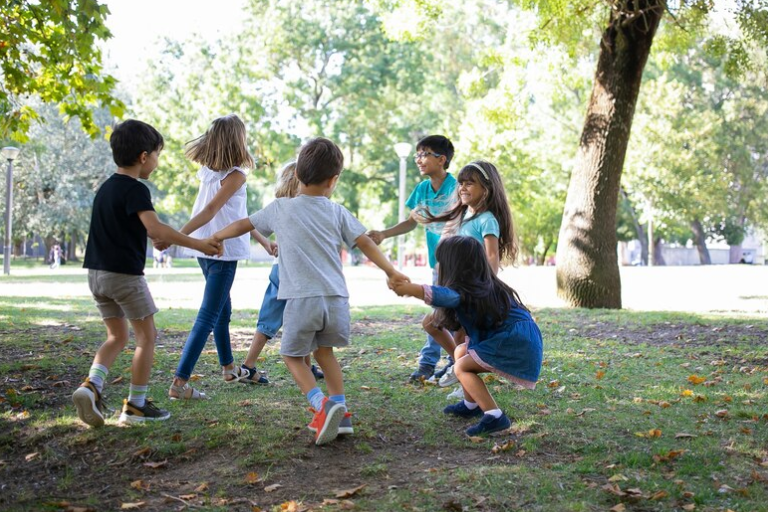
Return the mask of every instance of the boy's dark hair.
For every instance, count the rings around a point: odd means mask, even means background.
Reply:
[[[434,152],[446,157],[446,161],[444,165],[444,169],[448,169],[451,161],[454,155],[454,148],[452,143],[447,137],[440,135],[430,135],[419,140],[416,146],[417,151],[428,148]]]
[[[507,317],[510,308],[514,305],[527,310],[516,291],[500,280],[493,272],[487,258],[483,245],[473,237],[463,236],[453,236],[441,240],[436,249],[435,254],[438,264],[438,285],[453,289],[460,294],[462,303],[467,310],[473,311],[479,326],[486,329],[497,327],[502,324]],[[436,308],[433,324],[450,328],[459,324],[455,309],[445,308]]]
[[[155,128],[148,124],[137,120],[129,119],[115,126],[110,138],[110,144],[113,155],[113,159],[118,167],[129,167],[135,164],[143,152],[149,153],[163,148],[164,144],[164,140],[162,136]]]
[[[341,173],[343,167],[344,159],[342,152],[336,144],[330,140],[322,137],[318,137],[308,141],[302,147],[297,158],[296,167],[296,175],[301,182],[305,185],[312,185],[321,183]]]

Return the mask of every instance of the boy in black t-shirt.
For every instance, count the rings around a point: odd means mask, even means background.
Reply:
[[[101,186],[95,197],[84,262],[88,272],[89,285],[107,330],[107,338],[96,353],[87,379],[72,395],[79,418],[89,426],[98,427],[104,425],[104,407],[102,401],[102,390],[110,367],[124,348],[129,338],[128,320],[135,331],[136,345],[132,363],[129,397],[124,402],[119,423],[135,423],[168,419],[171,415],[146,399],[148,383],[153,360],[156,335],[153,315],[158,311],[150,294],[144,275],[148,236],[156,242],[181,245],[213,256],[219,252],[218,244],[185,236],[159,220],[153,207],[149,190],[138,178],[147,179],[157,167],[159,154],[163,147],[163,137],[151,126],[140,121],[128,120],[116,126],[110,138],[113,158],[119,169]]]

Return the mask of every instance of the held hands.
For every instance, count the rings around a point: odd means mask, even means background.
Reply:
[[[201,247],[199,250],[205,254],[209,256],[222,256],[224,249],[224,245],[222,241],[214,237],[210,237],[205,239],[201,239],[200,242]]]
[[[161,251],[165,250],[169,248],[171,244],[163,240],[159,239],[152,239],[152,244],[154,248],[159,250]]]
[[[396,270],[394,270],[388,277],[387,283],[389,288],[397,292],[396,287],[401,284],[410,283],[410,278],[404,274]]]
[[[381,243],[385,238],[382,233],[382,232],[374,230],[369,230],[366,234],[376,245],[380,245]]]
[[[267,246],[264,247],[268,254],[274,257],[278,257],[278,245],[276,242],[270,241]]]

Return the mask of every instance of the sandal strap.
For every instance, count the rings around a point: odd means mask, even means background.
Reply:
[[[204,399],[208,397],[205,394],[205,393],[191,387],[187,381],[183,386],[171,385],[170,389],[178,394],[180,399]],[[191,393],[187,397],[187,391],[191,389]]]

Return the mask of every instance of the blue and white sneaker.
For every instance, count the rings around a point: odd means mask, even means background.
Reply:
[[[455,404],[451,405],[445,407],[443,411],[446,414],[460,417],[465,418],[472,418],[479,417],[483,416],[483,411],[479,406],[473,409],[469,409],[465,404],[463,399],[461,401]]]
[[[492,415],[488,414],[484,414],[480,422],[467,429],[465,433],[469,436],[478,436],[491,434],[509,429],[511,426],[511,421],[503,412],[500,417],[496,418]]]

